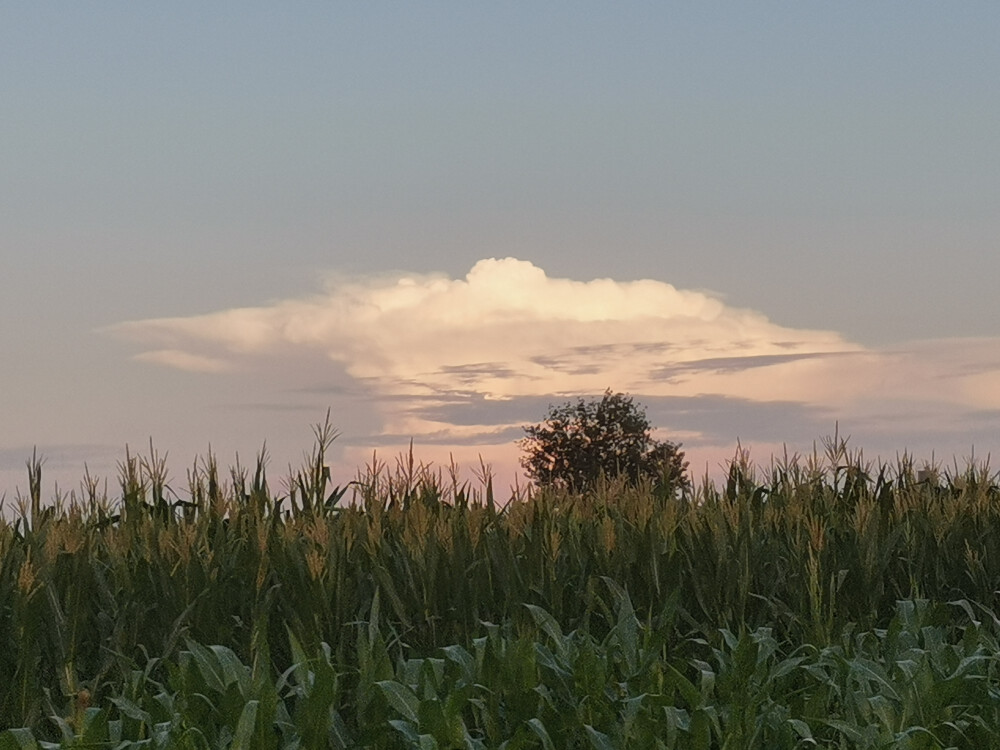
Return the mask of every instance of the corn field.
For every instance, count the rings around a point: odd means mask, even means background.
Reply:
[[[1000,479],[984,464],[917,470],[909,459],[872,463],[835,438],[822,451],[755,466],[739,452],[721,485],[706,478],[685,493],[607,482],[591,492],[524,491],[497,500],[487,468],[475,485],[402,455],[392,467],[374,460],[348,487],[330,487],[323,460],[334,434],[327,424],[316,427],[316,447],[303,465],[271,490],[263,451],[252,470],[238,464],[224,473],[211,455],[197,461],[178,489],[155,451],[121,461],[115,498],[89,475],[75,493],[42,502],[40,460],[28,461],[29,495],[13,498],[0,526],[0,738],[5,748],[698,748],[1000,748],[1000,619]]]

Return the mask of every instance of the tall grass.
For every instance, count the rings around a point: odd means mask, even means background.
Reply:
[[[834,438],[812,455],[787,457],[760,468],[739,452],[721,485],[706,479],[684,495],[607,482],[590,493],[523,491],[497,501],[487,469],[476,485],[415,461],[411,452],[391,466],[374,459],[348,487],[331,487],[323,458],[336,434],[327,423],[317,426],[314,452],[272,490],[264,450],[251,470],[238,464],[224,473],[211,454],[193,464],[178,492],[160,456],[125,454],[114,499],[90,476],[77,491],[43,503],[40,460],[29,460],[29,496],[15,498],[16,516],[0,523],[0,727],[43,726],[47,716],[71,716],[86,701],[101,701],[150,664],[197,657],[197,643],[228,648],[256,680],[284,672],[307,654],[326,653],[345,691],[399,677],[394,664],[453,644],[468,650],[493,626],[508,628],[513,646],[521,636],[576,632],[603,643],[617,627],[622,592],[639,626],[655,629],[663,647],[693,640],[725,649],[724,631],[738,640],[764,627],[775,642],[826,650],[840,643],[845,632],[876,632],[898,615],[898,600],[965,601],[974,613],[994,610],[1000,577],[1000,481],[986,463],[918,471],[905,455],[894,463],[872,462]]]

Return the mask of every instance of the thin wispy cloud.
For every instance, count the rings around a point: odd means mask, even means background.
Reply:
[[[162,365],[186,371],[212,373],[224,372],[231,369],[229,362],[220,358],[173,349],[160,349],[139,353],[135,358],[140,361]]]
[[[485,445],[509,442],[518,436],[518,426],[542,415],[545,405],[574,395],[595,395],[610,387],[646,401],[692,443],[735,440],[741,427],[770,440],[782,433],[774,419],[785,421],[792,435],[796,428],[829,429],[837,419],[871,424],[871,414],[882,413],[886,423],[924,418],[947,424],[941,415],[978,414],[1000,409],[1000,339],[965,339],[918,342],[880,351],[866,348],[833,331],[802,329],[776,324],[761,312],[733,307],[709,292],[679,289],[662,280],[576,280],[551,277],[528,261],[507,258],[481,260],[461,279],[433,273],[328,278],[321,292],[258,307],[231,309],[201,315],[133,321],[113,326],[112,332],[141,346],[136,359],[177,369],[205,373],[252,372],[276,357],[293,364],[299,357],[315,365],[318,353],[341,378],[330,388],[342,391],[345,377],[370,396],[379,413],[381,432],[370,436],[369,444],[404,442],[409,437],[431,444]]]

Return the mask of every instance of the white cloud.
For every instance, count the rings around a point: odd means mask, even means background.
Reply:
[[[797,330],[773,324],[757,312],[728,307],[705,292],[679,290],[665,282],[553,279],[529,262],[509,258],[479,261],[462,280],[436,275],[408,275],[391,278],[332,280],[322,295],[255,308],[234,309],[199,316],[138,321],[115,326],[117,332],[141,342],[165,347],[170,355],[147,353],[146,358],[182,368],[208,355],[216,365],[226,355],[267,354],[289,346],[321,350],[345,366],[349,375],[372,382],[381,391],[396,393],[472,390],[501,398],[540,393],[590,392],[612,384],[621,389],[648,384],[657,368],[712,357],[810,354],[859,350],[834,332]],[[183,360],[180,350],[192,356]]]
[[[662,281],[575,280],[550,277],[530,262],[507,258],[481,260],[460,280],[437,274],[329,279],[319,294],[258,307],[226,310],[199,316],[134,321],[114,326],[114,332],[150,348],[139,359],[188,371],[211,372],[261,370],[273,360],[314,364],[320,353],[341,378],[344,372],[375,396],[384,437],[411,436],[444,445],[450,435],[457,445],[486,445],[518,424],[514,411],[503,414],[502,403],[600,393],[607,387],[652,399],[723,397],[730,403],[772,404],[773,414],[800,419],[812,429],[816,417],[870,424],[874,414],[912,424],[919,414],[940,425],[942,415],[1000,409],[1000,339],[928,341],[885,350],[868,350],[835,332],[799,329],[774,324],[759,312],[731,307],[707,292],[678,289]],[[452,421],[463,405],[487,398],[501,403],[477,424]],[[697,426],[687,424],[686,435],[696,434]]]

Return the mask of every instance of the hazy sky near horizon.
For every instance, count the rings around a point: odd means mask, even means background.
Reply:
[[[388,454],[414,439],[418,456],[516,465],[515,439],[553,403],[611,388],[631,393],[701,468],[732,454],[738,439],[763,461],[784,443],[799,451],[838,428],[869,455],[981,456],[1000,447],[1000,57],[1000,5],[993,3],[507,3],[492,7],[455,3],[33,4],[0,6],[0,495],[24,488],[24,462],[35,446],[47,457],[46,486],[74,487],[84,467],[111,477],[125,447],[166,451],[177,486],[194,457],[212,446],[223,463],[249,460],[266,439],[276,475],[311,446],[310,428],[329,408],[340,435],[332,459],[346,475],[375,448]]]

